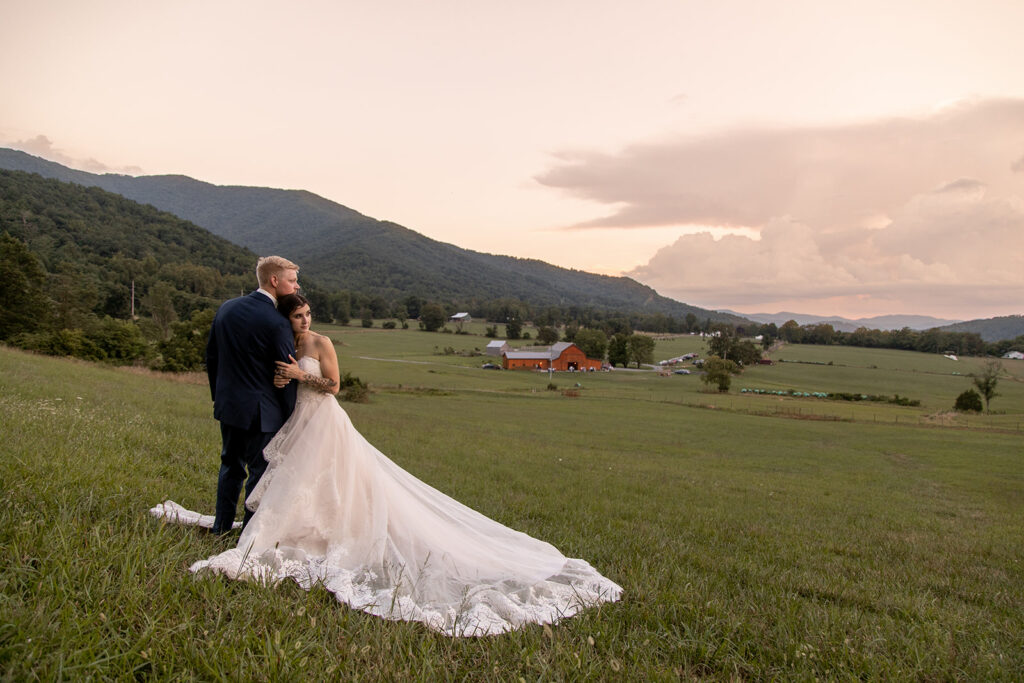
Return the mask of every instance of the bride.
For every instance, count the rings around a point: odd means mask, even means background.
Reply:
[[[304,296],[294,294],[281,297],[278,310],[289,319],[295,334],[298,361],[278,364],[279,384],[291,379],[299,382],[296,410],[263,452],[269,467],[245,504],[256,512],[243,530],[236,547],[192,565],[191,571],[213,570],[234,578],[273,583],[288,578],[307,590],[318,583],[353,608],[388,619],[419,621],[438,631],[455,636],[498,634],[531,623],[551,623],[603,602],[619,600],[622,589],[582,560],[566,558],[554,546],[499,524],[438,491],[400,468],[361,436],[335,398],[339,385],[338,359],[331,340],[310,330],[310,308]]]

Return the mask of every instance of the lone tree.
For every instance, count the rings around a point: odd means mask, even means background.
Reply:
[[[703,365],[704,373],[701,378],[702,382],[709,385],[716,384],[719,392],[728,392],[731,382],[731,376],[739,371],[738,365],[730,360],[723,359],[717,356],[710,356]]]
[[[723,359],[731,360],[741,365],[752,365],[757,363],[762,356],[761,352],[751,340],[742,340],[735,327],[727,324],[719,323],[714,325],[711,329],[718,334],[710,338],[707,342],[710,355],[717,356]]]
[[[716,323],[711,327],[713,335],[707,341],[709,354],[725,359],[730,358],[730,351],[733,344],[738,341],[738,338],[735,327],[726,323]]]
[[[624,333],[617,333],[612,336],[608,343],[607,351],[609,364],[613,367],[620,364],[625,368],[628,364],[629,360],[628,345],[628,336]]]
[[[574,338],[574,343],[585,353],[587,357],[592,359],[603,360],[608,347],[608,342],[606,334],[602,330],[592,329],[580,329],[576,334]]]
[[[638,369],[643,362],[649,364],[653,362],[653,357],[655,345],[655,340],[648,336],[635,333],[628,337],[627,342],[628,362],[635,362]]]
[[[420,328],[429,332],[435,332],[444,324],[445,318],[445,313],[439,304],[431,303],[422,307],[420,313]]]
[[[1002,365],[999,361],[993,360],[989,360],[984,365],[981,374],[974,376],[973,382],[984,399],[986,412],[989,411],[989,407],[990,401],[998,395],[995,391],[999,376],[1003,369]]]
[[[556,343],[559,339],[559,334],[552,326],[542,326],[537,333],[537,338],[540,343],[546,345],[550,345]]]

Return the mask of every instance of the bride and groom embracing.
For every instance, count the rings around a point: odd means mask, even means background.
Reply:
[[[223,534],[233,528],[238,498],[244,482],[246,512],[237,546],[192,565],[192,572],[211,570],[233,578],[272,583],[288,578],[307,590],[319,584],[348,606],[388,619],[420,622],[452,637],[498,634],[532,623],[552,623],[588,607],[619,599],[622,589],[583,560],[567,558],[551,545],[489,519],[410,475],[374,447],[356,430],[335,397],[339,387],[338,359],[331,340],[310,330],[310,305],[298,292],[297,265],[273,255],[258,261],[259,290],[221,305],[211,329],[206,358],[216,419],[220,420],[223,443],[213,533]],[[202,525],[201,517],[169,501],[153,509],[154,515]]]

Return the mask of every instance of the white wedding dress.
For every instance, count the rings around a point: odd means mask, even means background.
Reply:
[[[265,449],[268,469],[245,504],[256,512],[240,536],[237,547],[194,564],[191,571],[213,570],[234,578],[272,582],[290,578],[306,590],[319,583],[348,606],[389,619],[419,621],[436,630],[454,636],[498,634],[531,623],[551,623],[587,607],[619,599],[622,589],[582,560],[565,558],[554,546],[504,526],[463,505],[404,471],[361,436],[334,397],[300,385],[294,413]],[[170,501],[152,510],[155,515],[185,521],[180,509]],[[320,376],[319,361],[306,356],[298,361],[302,370]]]

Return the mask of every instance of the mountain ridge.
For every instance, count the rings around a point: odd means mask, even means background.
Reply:
[[[993,342],[1015,338],[1024,334],[1024,315],[1001,316],[985,319],[976,319],[964,321],[955,321],[920,315],[885,315],[854,319],[850,319],[837,316],[819,316],[789,312],[745,314],[733,311],[725,311],[763,324],[774,323],[779,326],[792,319],[800,326],[823,324],[830,324],[838,331],[850,333],[861,327],[886,331],[908,328],[913,330],[922,331],[934,329],[945,332],[977,332],[985,342]]]
[[[930,316],[907,314],[893,314],[851,319],[840,316],[823,316],[782,311],[777,313],[755,313],[749,314],[723,309],[718,310],[747,318],[756,322],[782,324],[792,319],[800,325],[823,324],[832,324],[835,329],[846,332],[852,332],[862,326],[870,329],[893,330],[906,327],[917,330],[924,330],[945,325],[957,324],[964,321],[938,318]]]
[[[977,332],[985,342],[992,342],[1016,338],[1024,335],[1024,315],[1001,316],[987,319],[981,319],[962,322],[944,326],[939,328],[941,331],[956,332]]]
[[[15,150],[0,148],[0,168],[25,171],[75,184],[97,187],[176,215],[234,243],[260,253],[281,253],[302,265],[302,271],[325,286],[367,292],[393,298],[411,294],[465,305],[483,299],[518,299],[536,306],[582,306],[622,312],[659,313],[680,318],[692,313],[700,319],[743,324],[749,322],[741,316],[707,310],[665,297],[631,278],[600,275],[558,267],[542,261],[473,251],[432,239],[396,223],[376,219],[308,191],[228,185],[222,187],[182,175],[129,176],[121,174],[96,174],[77,170]]]

